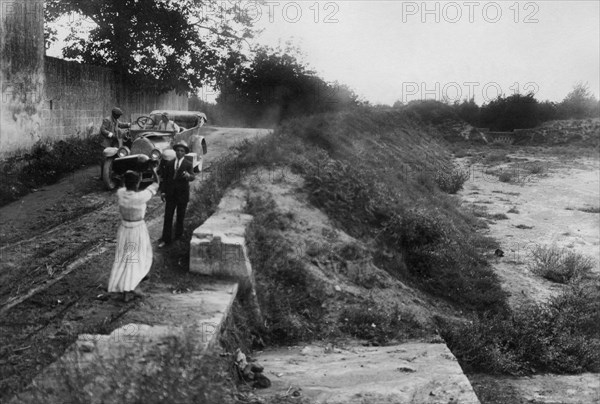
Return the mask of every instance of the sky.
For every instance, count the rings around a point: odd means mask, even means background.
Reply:
[[[264,29],[257,41],[271,45],[290,39],[302,48],[308,63],[324,79],[347,84],[364,99],[374,103],[392,104],[396,101],[406,102],[415,99],[461,99],[474,96],[477,103],[487,102],[500,94],[527,93],[533,90],[538,100],[561,101],[577,82],[587,83],[597,98],[600,92],[600,1],[420,1],[284,1],[278,0],[262,6],[262,16],[255,12],[256,26]]]
[[[335,1],[297,0],[267,0],[261,4],[243,0],[238,4],[253,16],[255,27],[263,30],[254,42],[274,46],[289,40],[301,48],[306,63],[326,81],[336,81],[348,85],[363,99],[375,104],[392,104],[397,101],[406,102],[417,99],[458,100],[474,97],[479,105],[498,96],[533,92],[538,100],[561,101],[577,83],[587,84],[597,99],[600,94],[600,0],[576,1],[465,1],[339,0]],[[208,101],[215,99],[210,89],[204,94]],[[59,54],[55,45],[47,54]]]

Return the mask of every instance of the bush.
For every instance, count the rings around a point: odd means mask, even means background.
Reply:
[[[461,190],[464,184],[470,177],[469,172],[467,171],[454,170],[450,172],[440,171],[436,173],[435,181],[441,190],[445,192],[450,194],[454,194]]]
[[[440,319],[443,337],[465,371],[478,371],[501,374],[522,375],[540,371],[560,373],[598,372],[600,368],[600,287],[597,283],[584,285],[580,283],[571,286],[559,296],[551,299],[547,304],[520,307],[518,312],[479,317],[469,324],[456,325]]]
[[[68,173],[85,166],[99,164],[102,149],[96,137],[92,137],[84,139],[75,136],[53,143],[45,143],[39,142],[33,147],[32,151],[24,156],[25,160],[29,163],[22,170],[20,176],[21,181],[27,185],[33,187],[45,184],[51,184],[57,181],[63,174]]]
[[[502,182],[507,183],[512,181],[513,179],[513,175],[511,172],[505,171],[499,175],[499,181]]]
[[[422,325],[417,322],[413,315],[406,313],[402,313],[396,305],[390,310],[383,309],[373,301],[366,301],[358,305],[347,308],[340,314],[339,320],[341,331],[358,338],[367,340],[378,345],[382,345],[394,339],[414,338],[424,333]]]
[[[502,151],[500,152],[494,152],[486,156],[483,161],[484,164],[492,164],[501,162],[505,161],[507,157],[507,153]]]
[[[531,253],[533,261],[530,265],[530,269],[534,273],[554,282],[561,283],[567,283],[581,278],[588,274],[593,267],[593,260],[575,252],[553,246],[547,247],[538,246]]]
[[[86,166],[99,164],[101,157],[102,148],[98,136],[83,138],[73,136],[53,143],[38,141],[29,152],[17,158],[10,158],[2,163],[2,180],[0,184],[0,206],[11,202],[28,193],[32,188],[55,183],[64,175]]]

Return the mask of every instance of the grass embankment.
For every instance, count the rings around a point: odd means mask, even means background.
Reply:
[[[450,303],[458,310],[502,312],[506,310],[505,295],[489,265],[481,258],[479,248],[489,248],[491,241],[474,233],[482,223],[460,210],[460,201],[448,192],[456,192],[467,178],[464,173],[452,166],[449,155],[441,144],[423,131],[415,117],[398,111],[365,109],[359,113],[327,114],[291,121],[282,127],[270,138],[245,146],[233,165],[238,172],[257,166],[268,167],[286,165],[302,177],[311,203],[325,212],[344,231],[369,246],[376,265],[402,281]],[[248,241],[252,247],[251,258],[257,282],[258,294],[268,327],[253,333],[265,333],[268,341],[278,343],[320,338],[320,322],[324,309],[319,291],[304,290],[306,283],[300,263],[289,255],[290,248],[280,235],[292,219],[276,212],[269,200],[250,202],[250,212],[256,217],[248,232]],[[376,339],[382,343],[407,325],[395,322],[393,313],[368,313],[366,306],[344,312],[347,322],[342,328],[342,333]],[[368,333],[357,322],[363,321],[370,326],[374,323],[382,324],[382,332]],[[382,318],[375,319],[374,314],[382,314]]]
[[[54,142],[39,142],[28,152],[16,157],[11,157],[0,163],[0,207],[18,199],[38,187],[55,183],[65,174],[73,172],[78,169],[86,166],[99,164],[102,151],[99,135],[85,138],[74,136]]]
[[[593,325],[597,319],[598,293],[586,286],[574,286],[553,301],[514,313],[508,309],[505,294],[483,253],[494,248],[494,242],[476,233],[483,223],[460,208],[460,200],[448,193],[455,191],[468,178],[453,167],[446,148],[422,130],[420,123],[411,116],[397,111],[364,110],[359,113],[327,114],[289,122],[258,145],[248,146],[238,163],[239,167],[286,165],[302,176],[311,203],[326,213],[339,227],[371,248],[376,265],[409,285],[448,302],[470,323],[453,323],[440,319],[439,325],[444,336],[464,367],[492,372],[518,374],[541,370],[574,372],[597,369],[600,361],[594,350],[598,345],[598,331]],[[272,342],[285,342],[321,338],[319,323],[324,310],[319,292],[304,289],[305,282],[298,261],[290,258],[280,235],[291,219],[279,215],[267,200],[250,207],[256,217],[247,237],[252,246],[252,265],[256,268],[257,288],[266,297],[260,302],[271,328],[252,330]],[[343,334],[385,342],[405,326],[386,313],[376,320],[366,306],[343,314],[353,320],[339,327]],[[371,335],[358,322],[372,323],[374,319],[383,326],[376,330],[386,335]],[[444,181],[454,183],[451,188]]]

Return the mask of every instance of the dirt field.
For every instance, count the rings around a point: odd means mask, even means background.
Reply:
[[[99,175],[99,167],[91,167],[72,174],[54,185],[42,188],[18,201],[0,209],[0,401],[4,401],[31,381],[32,377],[56,358],[79,334],[88,332],[105,333],[113,329],[120,318],[139,302],[125,304],[107,295],[106,286],[114,254],[116,232],[119,222],[114,194],[105,190],[102,182],[96,179]],[[204,164],[205,171],[195,182],[198,189],[203,177],[209,175],[211,162],[224,155],[229,147],[242,140],[264,135],[269,131],[258,129],[215,128],[207,137],[208,151]],[[149,201],[146,222],[153,222],[157,230],[162,223],[163,206],[160,198],[156,197]],[[156,250],[150,279],[143,288],[150,289],[155,278],[159,278],[167,262],[161,250]],[[174,291],[180,286],[174,278],[171,282]],[[155,240],[161,234],[151,230],[151,237]]]
[[[585,255],[596,261],[593,270],[600,275],[600,215],[598,211],[600,192],[600,163],[598,159],[588,158],[568,158],[563,155],[552,156],[551,149],[542,154],[537,150],[523,148],[519,151],[483,150],[471,150],[471,156],[459,159],[459,164],[470,171],[470,178],[461,194],[466,205],[490,224],[487,234],[500,242],[505,256],[492,258],[494,268],[500,277],[504,289],[509,292],[509,304],[516,310],[524,304],[543,301],[561,290],[562,286],[533,274],[530,269],[532,254],[538,246],[554,246]],[[578,375],[538,375],[524,378],[483,375],[469,375],[470,381],[483,404],[553,403],[576,404],[600,403],[600,374],[587,374]],[[499,181],[501,173],[508,173],[511,178],[508,182]]]

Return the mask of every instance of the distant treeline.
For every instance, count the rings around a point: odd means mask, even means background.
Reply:
[[[559,103],[547,101],[539,102],[533,94],[522,95],[500,96],[487,104],[480,106],[475,103],[474,99],[466,100],[449,104],[431,100],[425,101],[413,101],[404,106],[400,101],[393,105],[397,108],[407,108],[416,112],[424,119],[430,122],[437,123],[458,117],[476,127],[489,128],[493,131],[509,131],[516,129],[532,128],[544,122],[554,120],[596,118],[600,117],[600,103],[590,91],[587,85],[577,84],[571,92]]]
[[[210,103],[195,95],[189,99],[189,109],[203,111],[209,116],[209,123],[220,126],[273,127],[289,119],[320,113],[342,111],[370,104],[363,101],[349,88],[343,84],[326,82],[302,62],[298,49],[289,46],[284,49],[263,47],[256,50],[251,58],[235,54],[228,63],[227,72],[217,79],[218,96],[215,103]],[[393,108],[406,108],[415,112],[424,120],[434,123],[460,118],[474,126],[489,128],[494,131],[509,131],[515,129],[534,127],[546,121],[561,119],[578,119],[598,117],[600,113],[600,104],[586,85],[580,83],[559,103],[537,100],[533,94],[502,96],[482,106],[477,105],[473,99],[451,104],[432,100],[413,101],[405,105],[400,102],[394,103]]]

